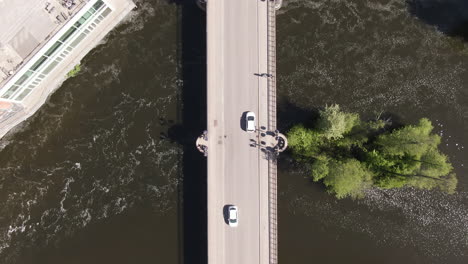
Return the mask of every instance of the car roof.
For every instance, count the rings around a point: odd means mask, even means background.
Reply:
[[[235,207],[230,207],[229,210],[229,214],[230,218],[236,218],[237,216],[237,208]]]

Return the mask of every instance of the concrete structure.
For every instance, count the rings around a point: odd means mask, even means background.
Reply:
[[[197,141],[206,148],[208,169],[208,260],[209,264],[277,264],[276,163],[277,152],[273,143],[277,142],[276,117],[276,100],[275,21],[276,1],[248,0],[217,0],[207,2],[207,96],[207,139]],[[227,205],[237,205],[239,212],[239,223],[237,227],[231,227],[226,223]],[[248,110],[256,113],[257,131],[252,134],[245,131],[245,114]]]
[[[0,120],[0,138],[11,129],[30,116],[43,104],[48,97],[61,83],[65,78],[67,73],[111,30],[135,7],[131,0],[54,0],[50,1],[42,0],[35,1],[19,0],[2,0],[0,4]]]

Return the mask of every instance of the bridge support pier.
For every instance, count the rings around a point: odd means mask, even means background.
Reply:
[[[199,136],[196,141],[196,146],[199,151],[204,154],[205,158],[208,154],[208,135],[207,130],[205,130],[202,135]]]

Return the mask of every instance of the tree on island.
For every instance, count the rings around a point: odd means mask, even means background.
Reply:
[[[418,125],[407,125],[397,129],[391,128],[389,123],[380,119],[368,121],[361,120],[358,114],[341,111],[338,105],[332,105],[320,110],[318,120],[312,128],[307,128],[302,125],[296,125],[288,133],[289,146],[295,158],[299,161],[310,165],[312,180],[317,181],[322,181],[329,192],[335,195],[339,199],[347,197],[358,198],[363,196],[365,190],[373,186],[387,189],[404,187],[409,186],[422,189],[432,189],[437,188],[448,193],[454,193],[457,185],[457,179],[446,155],[442,154],[438,149],[441,139],[437,134],[432,133],[433,127],[430,121],[425,118],[420,119]]]

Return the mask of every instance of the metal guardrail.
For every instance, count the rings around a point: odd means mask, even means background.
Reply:
[[[268,80],[268,125],[270,131],[276,131],[277,127],[276,118],[277,118],[276,107],[276,7],[276,1],[268,1],[268,22],[267,20],[268,32],[267,40],[268,46],[268,73],[271,77]],[[274,158],[268,161],[269,211],[269,241],[270,255],[269,264],[278,264],[278,247],[277,214],[277,166],[276,159]]]

